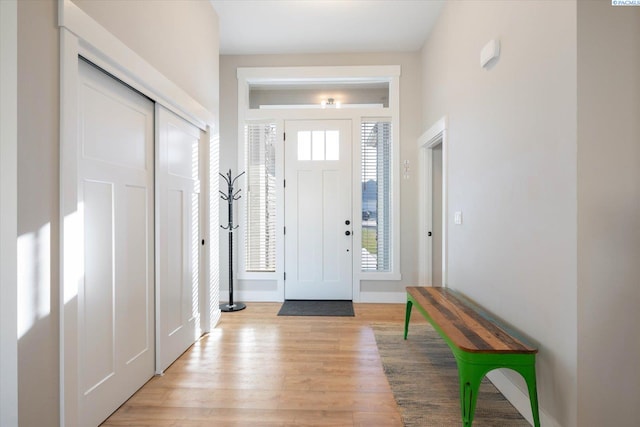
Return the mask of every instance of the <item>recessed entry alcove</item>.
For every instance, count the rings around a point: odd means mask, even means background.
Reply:
[[[400,66],[321,66],[317,67],[294,67],[238,68],[238,170],[245,171],[246,193],[238,202],[238,280],[239,298],[250,301],[280,301],[291,299],[374,301],[377,296],[360,288],[362,281],[399,280],[399,224],[391,218],[399,218],[399,163],[395,160],[399,154],[399,88]]]

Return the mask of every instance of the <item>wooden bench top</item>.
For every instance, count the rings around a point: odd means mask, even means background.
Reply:
[[[521,338],[517,338],[487,318],[487,313],[482,313],[471,307],[470,303],[464,301],[464,297],[448,288],[434,287],[407,287],[407,293],[415,300],[416,304],[423,308],[431,318],[458,348],[468,352],[483,353],[537,353],[537,348],[527,343]]]

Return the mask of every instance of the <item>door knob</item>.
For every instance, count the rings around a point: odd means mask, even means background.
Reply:
[[[346,232],[345,230],[345,235],[347,236],[351,235],[351,232],[347,230]]]

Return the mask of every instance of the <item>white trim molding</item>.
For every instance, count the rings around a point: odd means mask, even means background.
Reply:
[[[10,427],[18,426],[17,330],[17,152],[17,0],[2,0],[0,4],[0,91],[1,95],[0,100],[0,425]]]
[[[203,136],[209,138],[207,150],[208,162],[204,162],[206,166],[205,179],[202,180],[204,185],[202,192],[208,194],[204,198],[204,203],[207,207],[203,228],[206,240],[205,251],[207,262],[201,265],[205,266],[203,273],[206,278],[202,289],[203,295],[206,291],[208,296],[206,300],[208,305],[202,313],[201,319],[203,332],[210,332],[218,323],[221,317],[221,311],[219,307],[220,272],[219,267],[220,262],[219,249],[219,196],[218,192],[219,172],[219,123],[214,127],[210,127],[208,133]]]
[[[278,290],[243,290],[234,288],[234,301],[253,302],[284,302],[284,295]],[[228,289],[220,289],[220,297],[221,301],[228,301]]]
[[[361,281],[380,281],[401,280],[400,265],[400,212],[400,126],[399,114],[400,106],[399,84],[401,71],[399,64],[378,66],[314,66],[292,67],[254,67],[237,69],[238,87],[238,129],[237,148],[238,170],[244,170],[245,155],[244,127],[246,122],[271,120],[277,123],[279,132],[283,133],[285,120],[327,120],[346,119],[352,121],[352,179],[353,183],[352,196],[353,242],[361,242],[361,170],[360,127],[363,119],[376,117],[390,119],[392,123],[392,215],[392,272],[361,272],[361,259],[354,250],[352,276],[354,301],[361,301]],[[384,82],[389,84],[389,104],[386,108],[378,105],[339,109],[289,109],[285,108],[271,109],[251,109],[249,97],[251,85],[300,85],[318,83],[375,83]],[[244,257],[243,252],[244,232],[241,226],[238,235],[238,277],[245,285],[251,283],[256,286],[267,277],[262,273],[244,272]],[[280,295],[284,296],[284,239],[279,239],[277,246],[276,273],[269,273],[269,278],[277,281],[277,290],[270,298],[276,298]],[[277,201],[277,229],[284,227],[284,212],[283,189],[278,185]],[[282,183],[284,168],[282,144],[276,146],[276,159],[277,181]],[[268,294],[254,287],[250,290],[245,290],[246,300]],[[240,219],[238,223],[243,223],[245,215],[244,202],[241,198],[238,205]]]
[[[448,130],[448,116],[444,116],[437,121],[426,131],[418,138],[418,147],[421,148],[427,147],[428,148],[432,148],[440,142],[440,140],[444,134],[444,132]]]
[[[432,272],[434,267],[432,263],[432,248],[431,239],[426,235],[432,227],[432,192],[431,187],[432,179],[432,149],[442,143],[442,267],[442,286],[447,286],[448,282],[447,278],[448,262],[447,256],[448,226],[448,150],[448,117],[444,116],[436,122],[418,138],[417,144],[420,151],[419,162],[420,189],[419,212],[419,285],[431,285]]]
[[[272,84],[283,83],[290,84],[314,82],[320,81],[325,82],[355,83],[362,82],[385,81],[389,82],[391,77],[400,77],[400,66],[394,65],[388,65],[384,66],[316,66],[288,67],[260,67],[238,68],[237,73],[238,80],[244,81],[250,84]]]
[[[383,292],[365,291],[361,291],[360,294],[360,298],[359,303],[406,303],[406,292],[401,291],[391,292]]]
[[[73,33],[79,44],[78,54],[135,89],[162,105],[171,111],[204,130],[209,126],[214,126],[217,112],[210,112],[150,64],[79,8],[70,0],[59,0],[59,26]]]

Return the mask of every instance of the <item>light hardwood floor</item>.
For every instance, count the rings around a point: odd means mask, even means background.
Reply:
[[[233,313],[223,313],[219,326],[193,346],[167,370],[164,376],[152,379],[105,422],[104,426],[380,426],[402,426],[401,417],[384,373],[370,324],[378,322],[397,322],[401,325],[404,318],[404,304],[355,304],[356,317],[277,317],[280,303],[249,303],[247,309]]]

